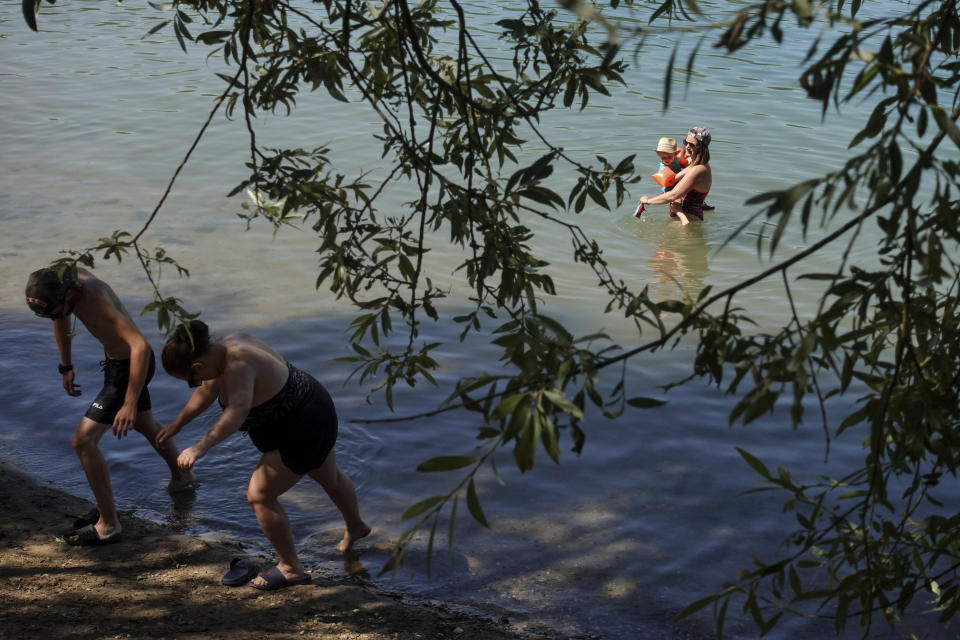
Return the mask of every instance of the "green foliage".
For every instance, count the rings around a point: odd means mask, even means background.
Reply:
[[[732,601],[766,634],[787,614],[829,616],[839,631],[854,620],[867,636],[878,618],[907,634],[904,615],[918,598],[932,602],[943,624],[956,623],[960,609],[960,518],[934,496],[939,482],[955,478],[960,462],[960,320],[960,271],[952,253],[960,236],[957,148],[960,144],[960,22],[955,1],[935,0],[877,6],[874,17],[860,20],[861,0],[729,3],[726,23],[710,23],[694,2],[620,3],[648,16],[647,26],[635,32],[619,26],[606,7],[572,0],[548,11],[534,0],[495,25],[511,59],[495,64],[473,38],[475,28],[458,2],[390,0],[381,4],[321,0],[294,4],[269,0],[181,0],[153,30],[171,27],[180,46],[207,45],[232,68],[216,106],[229,117],[242,115],[251,133],[250,176],[233,191],[249,190],[255,203],[244,214],[247,224],[293,225],[316,233],[320,258],[317,285],[351,301],[359,311],[350,328],[354,375],[392,402],[394,386],[434,381],[436,345],[420,338],[423,321],[459,325],[461,341],[473,334],[492,339],[502,365],[492,373],[462,380],[434,413],[461,408],[477,414],[477,445],[471,453],[436,457],[421,464],[420,471],[457,473],[453,488],[415,503],[402,516],[411,521],[385,571],[398,566],[418,531],[428,529],[428,559],[444,512],[452,548],[460,499],[476,522],[489,527],[476,478],[506,449],[523,472],[533,469],[540,450],[556,463],[568,438],[573,453],[583,449],[590,415],[617,417],[628,407],[654,410],[661,401],[634,395],[624,362],[691,336],[697,345],[689,377],[666,388],[701,378],[737,398],[728,420],[747,424],[786,403],[792,424],[822,422],[827,452],[832,438],[855,437],[864,445],[863,466],[841,477],[803,481],[740,450],[766,489],[780,491],[798,526],[776,560],[757,560],[722,589],[686,607],[681,618],[711,606],[719,637]],[[705,43],[733,51],[756,39],[783,40],[787,21],[810,37],[809,55],[797,82],[824,112],[867,98],[876,106],[850,138],[851,159],[818,179],[759,195],[748,203],[756,210],[739,231],[768,222],[773,233],[758,235],[757,249],[774,259],[769,268],[721,292],[705,289],[694,299],[659,301],[613,277],[599,247],[574,221],[586,206],[619,207],[636,177],[631,156],[581,164],[539,130],[540,117],[553,108],[580,108],[624,82],[619,43],[661,28],[697,30]],[[376,138],[389,169],[383,175],[350,177],[335,170],[327,149],[268,149],[254,143],[257,113],[292,113],[305,91],[371,109],[383,124]],[[544,311],[556,288],[529,221],[539,219],[568,233],[572,260],[590,271],[609,300],[604,312],[621,314],[635,324],[639,345],[624,349],[602,334],[574,337]],[[153,277],[164,264],[183,270],[160,250],[145,252],[135,236],[119,232],[65,259],[90,264],[97,253],[119,260],[132,251],[152,279],[157,297],[144,311],[156,312],[161,327],[191,316],[177,300],[163,297]],[[735,300],[740,292],[771,276],[780,276],[792,319],[776,333],[762,333]],[[432,245],[451,244],[464,255],[458,271],[471,292],[467,299],[445,305],[449,291],[428,277]],[[860,229],[873,223],[881,230],[880,266],[868,271],[846,259]],[[787,259],[775,257],[787,225],[830,227],[828,235]],[[791,276],[817,281],[825,287],[816,314],[805,318],[793,303]],[[801,273],[804,259],[823,250],[843,257],[835,273]],[[411,182],[417,195],[401,209],[379,206],[388,187]],[[845,398],[852,410],[832,425],[824,406],[831,399]],[[576,176],[568,193],[558,193],[550,179],[560,167]],[[548,150],[532,162],[522,161],[521,147],[532,138]],[[666,67],[664,109],[669,102],[677,50]],[[38,2],[24,0],[24,19],[34,29]],[[700,47],[687,58],[688,82]]]

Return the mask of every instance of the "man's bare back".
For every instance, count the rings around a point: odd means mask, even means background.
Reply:
[[[124,360],[130,358],[130,345],[127,338],[130,331],[140,333],[133,321],[116,294],[108,284],[97,278],[90,272],[78,266],[77,273],[83,292],[72,311],[91,334],[103,345],[105,354],[109,359]]]

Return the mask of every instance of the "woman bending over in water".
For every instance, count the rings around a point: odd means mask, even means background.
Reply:
[[[178,465],[188,470],[213,447],[238,430],[247,432],[251,441],[262,454],[248,484],[247,499],[263,532],[277,552],[279,563],[250,582],[254,588],[269,590],[309,583],[311,578],[299,562],[289,521],[278,499],[306,474],[319,483],[339,510],[346,524],[346,533],[336,549],[346,552],[355,541],[368,535],[372,529],[360,518],[357,496],[352,482],[337,466],[333,449],[338,434],[338,423],[333,401],[325,388],[313,377],[290,364],[268,345],[248,333],[232,333],[212,342],[207,324],[193,319],[187,326],[180,325],[163,349],[162,362],[167,373],[188,383],[195,391],[174,421],[159,432],[157,440],[161,445],[218,400],[224,410],[208,432],[195,444],[179,453]]]

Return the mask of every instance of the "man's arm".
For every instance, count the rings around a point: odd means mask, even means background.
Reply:
[[[151,348],[146,339],[127,317],[120,313],[116,313],[114,324],[116,335],[130,347],[130,364],[129,377],[123,406],[116,415],[113,424],[113,432],[118,438],[122,438],[133,427],[137,417],[137,402],[146,382]]]
[[[69,365],[72,367],[72,339],[70,321],[71,323],[72,314],[53,320],[53,330],[60,358],[60,364],[64,366]],[[75,373],[72,368],[62,374],[62,384],[67,393],[72,396],[79,396],[81,393],[79,386],[74,384],[74,379]]]

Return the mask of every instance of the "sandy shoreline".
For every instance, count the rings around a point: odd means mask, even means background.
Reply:
[[[172,531],[121,512],[125,538],[120,544],[91,548],[70,547],[55,537],[92,506],[89,502],[36,481],[0,462],[0,616],[0,639],[155,638],[213,638],[248,639],[309,637],[338,640],[545,639],[559,636],[531,634],[498,622],[460,613],[445,607],[406,602],[365,585],[330,579],[315,573],[313,584],[265,593],[246,587],[228,588],[219,582],[236,551]]]

